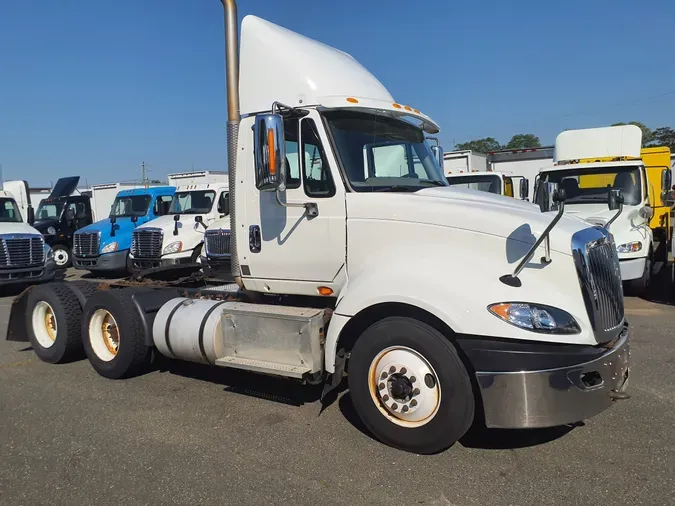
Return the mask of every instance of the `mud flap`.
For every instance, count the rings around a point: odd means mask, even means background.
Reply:
[[[322,405],[319,415],[337,398],[337,394],[336,390],[340,385],[343,379],[347,356],[344,349],[340,349],[337,354],[336,357],[335,371],[327,379],[324,385],[320,400]]]
[[[12,303],[6,337],[6,341],[28,342],[29,340],[26,325],[26,321],[27,303],[28,295],[35,286],[30,286],[15,298]]]

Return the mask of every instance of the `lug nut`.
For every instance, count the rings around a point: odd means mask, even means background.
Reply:
[[[389,373],[392,374],[396,372],[396,370],[395,366],[391,366],[389,370]]]
[[[380,383],[378,386],[379,389],[381,390],[385,388],[385,384],[384,383]]]
[[[419,388],[415,388],[412,393],[414,397],[415,396],[416,396],[420,394],[420,392]]]
[[[407,405],[404,405],[402,408],[402,412],[404,412],[404,413],[408,411],[409,409]]]
[[[416,382],[416,377],[414,376],[412,376],[411,375],[410,380],[412,383]]]
[[[393,410],[397,410],[398,409],[398,405],[395,403],[393,403],[391,407]]]
[[[407,370],[405,367],[401,368],[400,373],[400,374],[405,375],[407,372]]]
[[[385,370],[381,375],[381,379],[386,379],[388,376],[387,372]]]
[[[410,401],[410,406],[413,407],[417,406],[417,401],[414,399]]]
[[[389,400],[389,396],[385,394],[382,398],[384,402],[387,402]]]

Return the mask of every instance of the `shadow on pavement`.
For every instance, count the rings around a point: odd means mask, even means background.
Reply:
[[[671,267],[669,266],[661,269],[659,273],[653,277],[646,293],[640,298],[649,302],[671,306],[675,305],[675,291],[672,280]]]
[[[513,429],[488,429],[484,427],[473,427],[459,440],[463,447],[479,449],[499,449],[497,450],[523,448],[536,446],[547,443],[560,438],[571,432],[574,428],[585,425],[582,421],[577,424],[571,424],[541,429],[525,429],[521,430]]]
[[[169,373],[223,386],[225,391],[295,406],[316,402],[320,398],[322,385],[304,385],[297,381],[261,375],[251,372],[236,369],[212,367],[206,365],[170,360],[159,356],[155,369],[161,373]]]

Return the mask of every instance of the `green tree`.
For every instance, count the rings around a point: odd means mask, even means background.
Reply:
[[[661,127],[654,130],[653,133],[651,143],[652,146],[667,146],[670,148],[671,152],[675,153],[675,129],[668,127]]]
[[[539,139],[536,135],[532,134],[515,134],[511,139],[506,145],[506,149],[514,149],[537,148],[542,146]]]
[[[619,122],[611,125],[611,126],[615,126],[634,125],[639,127],[642,131],[642,145],[645,146],[649,145],[653,140],[653,131],[649,128],[643,123],[638,121],[632,121],[628,123],[623,122]]]
[[[502,147],[499,142],[495,139],[491,137],[487,137],[482,139],[478,139],[462,143],[455,144],[455,150],[470,150],[482,153],[489,153],[501,149]]]

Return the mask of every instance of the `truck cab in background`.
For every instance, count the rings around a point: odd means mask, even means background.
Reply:
[[[529,180],[521,176],[516,176],[499,172],[486,171],[482,172],[474,171],[474,172],[454,174],[446,174],[447,183],[452,187],[471,189],[511,197],[517,197],[523,200],[528,200],[529,186]]]
[[[543,170],[537,177],[537,199],[541,198],[540,191],[549,183],[555,183],[566,192],[565,212],[583,219],[594,225],[608,228],[613,236],[620,262],[621,276],[627,290],[636,295],[642,295],[649,285],[655,261],[667,261],[668,248],[670,237],[670,208],[664,200],[671,183],[671,171],[667,161],[659,165],[659,148],[641,148],[642,133],[639,127],[632,125],[565,131],[557,136],[555,151],[555,167]],[[622,211],[608,210],[608,204],[612,198],[612,190],[622,198]]]
[[[123,190],[118,193],[112,205],[108,218],[100,220],[75,232],[73,243],[73,264],[76,269],[88,270],[94,272],[122,272],[128,270],[128,257],[131,246],[133,231],[139,226],[167,214],[175,191],[175,187],[169,186],[154,187]]]
[[[162,266],[200,263],[205,232],[211,223],[226,216],[229,211],[228,194],[228,177],[226,172],[204,171],[169,175],[169,183],[175,185],[176,189],[167,214],[146,223],[136,228],[133,233],[129,258],[131,270],[136,272]]]
[[[12,193],[0,189],[0,286],[11,284],[44,282],[53,279],[55,275],[55,268],[54,259],[51,247],[46,244],[43,235],[31,225],[33,218],[32,208],[29,202],[26,211],[26,217],[22,215]]]
[[[90,197],[82,195],[72,195],[77,188],[80,177],[74,176],[59,179],[53,189],[48,198],[41,201],[35,214],[35,228],[43,234],[46,243],[51,246],[57,268],[65,268],[71,265],[72,259],[72,250],[73,236],[76,231],[92,223],[93,219]]]

